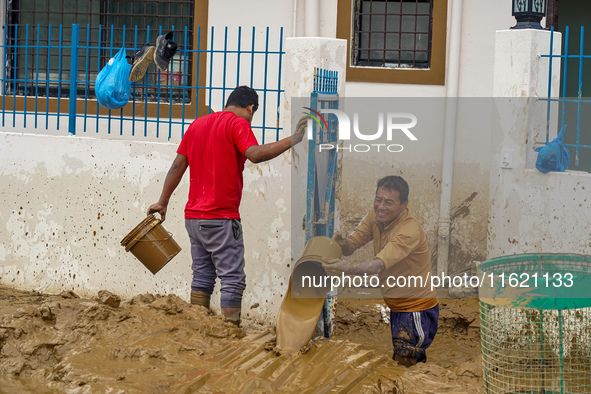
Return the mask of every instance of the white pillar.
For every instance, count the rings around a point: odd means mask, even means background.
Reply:
[[[549,71],[549,58],[540,56],[549,54],[550,46],[551,32],[545,30],[521,29],[519,30],[505,30],[496,32],[493,79],[493,97],[509,97],[524,98],[518,102],[524,107],[521,115],[515,115],[512,135],[517,138],[517,145],[512,148],[520,150],[513,155],[526,159],[525,166],[533,169],[537,155],[533,148],[546,141],[546,124],[547,102],[536,99],[548,97]],[[551,84],[552,88],[551,96],[557,97],[559,93],[560,75],[560,58],[554,58]],[[559,56],[561,52],[561,33],[555,31],[553,42],[554,55]],[[550,127],[550,140],[556,136],[556,127]],[[496,161],[500,162],[501,157],[495,157]],[[493,140],[496,132],[493,128]],[[496,152],[498,156],[502,152]]]
[[[283,74],[285,90],[284,97],[284,104],[280,115],[285,132],[291,134],[301,115],[307,111],[302,108],[293,108],[298,119],[292,119],[292,101],[297,98],[309,98],[313,90],[314,74],[314,68],[317,67],[338,72],[338,81],[337,92],[341,98],[345,95],[347,41],[342,39],[318,38],[286,38],[286,51]],[[295,147],[292,165],[291,189],[292,193],[292,212],[301,215],[306,213],[306,182],[308,151],[308,145],[306,140]],[[302,216],[294,216],[292,220],[292,256],[300,256],[303,251],[305,240],[305,234],[301,227]],[[298,101],[294,106],[301,106],[302,99]],[[335,209],[338,218],[338,209]]]
[[[549,62],[548,58],[542,58],[541,55],[549,55],[551,32],[546,30],[519,29],[497,31],[495,36],[494,75],[493,97],[547,97],[548,75]],[[560,62],[556,58],[553,67],[553,93],[558,94],[558,87],[560,80]],[[554,48],[554,55],[561,55],[561,33],[555,31],[553,44]]]
[[[551,31],[524,29],[520,30],[506,30],[496,32],[493,79],[493,112],[492,123],[488,234],[487,250],[489,258],[507,254],[546,251],[545,247],[554,236],[548,229],[548,220],[541,219],[549,214],[546,207],[551,198],[554,176],[542,173],[535,169],[536,154],[535,147],[545,144],[548,102],[539,98],[548,98],[548,83],[552,86],[551,97],[557,97],[559,93],[560,73],[560,57],[552,59],[552,79],[549,79],[550,58],[541,56],[550,54]],[[556,136],[557,104],[552,104],[551,110],[550,141]],[[554,33],[553,46],[553,55],[559,56],[561,52],[561,33]]]
[[[320,21],[319,17],[320,5],[319,0],[305,0],[305,37],[319,37],[319,29]]]

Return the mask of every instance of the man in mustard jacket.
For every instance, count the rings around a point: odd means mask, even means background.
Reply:
[[[345,239],[338,232],[333,239],[341,246],[343,255],[348,256],[368,242],[373,241],[374,259],[360,263],[352,267],[342,261],[325,263],[324,268],[328,275],[378,275],[384,300],[391,310],[390,321],[393,345],[393,359],[408,367],[419,362],[426,362],[426,348],[430,346],[437,331],[439,311],[439,305],[435,290],[427,283],[431,273],[431,257],[426,235],[415,217],[410,214],[407,207],[409,190],[407,182],[399,176],[387,176],[378,181],[373,209],[365,217],[350,236]]]

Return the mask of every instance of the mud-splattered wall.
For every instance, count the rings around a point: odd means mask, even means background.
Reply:
[[[188,301],[191,273],[190,247],[184,226],[183,212],[188,192],[188,183],[184,180],[173,195],[165,225],[184,250],[156,275],[152,275],[136,258],[121,247],[120,240],[145,217],[147,206],[158,199],[165,176],[175,155],[177,144],[104,140],[81,137],[61,137],[5,133],[0,133],[0,174],[2,206],[0,210],[0,283],[15,286],[21,289],[58,293],[64,290],[73,290],[81,295],[94,296],[100,289],[106,289],[126,298],[146,292],[163,294],[174,293]],[[248,288],[243,302],[246,314],[269,323],[276,313],[289,272],[290,244],[289,238],[290,204],[289,182],[290,162],[288,155],[283,155],[266,164],[246,166],[244,177],[244,195],[241,207],[245,237]],[[214,295],[214,308],[220,298]]]
[[[496,148],[492,156],[490,184],[490,207],[488,238],[488,254],[489,258],[518,253],[570,253],[591,254],[591,232],[588,225],[591,221],[590,199],[588,193],[591,188],[591,174],[570,169],[565,172],[549,172],[545,174],[537,170],[534,165],[536,155],[532,141],[541,141],[545,134],[545,119],[538,116],[530,116],[546,104],[537,101],[524,98],[511,100],[497,99],[494,123],[498,130],[493,139],[493,144]],[[510,167],[499,165],[508,153],[512,159]],[[573,159],[570,168],[575,169]]]
[[[375,148],[368,152],[354,152],[355,146],[360,147],[369,142],[355,140],[345,141],[342,147],[352,146],[351,151],[344,149],[341,160],[342,170],[337,196],[341,204],[341,223],[343,230],[349,234],[372,207],[377,182],[380,178],[390,175],[400,175],[408,182],[410,190],[408,207],[411,214],[418,219],[426,233],[431,248],[433,268],[436,268],[440,209],[443,145],[443,120],[447,100],[438,98],[405,99],[389,98],[366,98],[346,101],[347,108],[352,107],[360,111],[360,118],[372,112],[362,108],[365,102],[370,109],[378,108],[415,114],[418,122],[412,131],[417,140],[412,142],[400,132],[393,134],[392,141],[387,141],[384,136],[379,142],[385,144],[399,144],[404,148],[399,152],[388,152],[383,146],[379,153]],[[490,141],[490,121],[492,108],[490,99],[465,98],[457,100],[458,110],[452,191],[451,230],[449,238],[449,264],[445,272],[454,273],[466,269],[474,261],[481,261],[486,258],[486,239],[488,207],[490,145],[482,141]],[[373,246],[369,244],[352,256],[352,260],[361,261],[374,257]],[[376,120],[368,124],[365,134],[376,130]]]
[[[547,31],[527,30],[497,32],[495,64],[495,97],[494,104],[490,186],[490,209],[488,233],[488,258],[519,253],[572,253],[591,254],[591,248],[589,224],[591,220],[590,199],[587,192],[591,189],[591,174],[578,171],[571,156],[570,169],[561,173],[551,172],[544,174],[535,168],[537,154],[534,149],[538,146],[545,145],[548,109],[546,102],[536,99],[548,94],[549,60],[541,58],[539,53],[549,53],[551,33]],[[560,33],[554,33],[554,54],[558,58],[554,61],[551,82],[553,94],[559,93],[561,40]],[[553,140],[558,129],[559,108],[553,105],[550,110],[549,139]]]
[[[435,270],[437,259],[437,249],[440,189],[440,167],[435,161],[415,165],[411,165],[403,158],[380,165],[356,160],[345,160],[343,167],[343,178],[340,184],[339,194],[341,203],[341,226],[345,232],[350,233],[372,207],[377,181],[382,177],[390,175],[401,175],[409,184],[410,192],[408,205],[410,213],[418,219],[426,233],[431,249],[433,266]],[[478,165],[468,164],[457,165],[455,179],[460,179],[453,184],[453,206],[451,216],[450,252],[448,273],[458,272],[468,267],[472,261],[481,261],[486,258],[486,240],[488,205],[488,183],[484,179],[489,175],[483,172]],[[373,258],[374,254],[371,243],[351,257],[355,261],[361,261]]]
[[[310,107],[310,96],[314,88],[314,73],[315,67],[338,72],[338,82],[337,91],[341,96],[345,96],[346,74],[346,40],[319,38],[313,38],[290,38],[286,40],[286,53],[284,70],[285,80],[285,99],[282,106],[281,119],[293,129],[303,114],[309,112],[304,107]],[[293,162],[291,176],[291,185],[292,201],[291,205],[292,223],[291,233],[292,247],[292,257],[296,262],[304,250],[306,235],[301,222],[305,218],[308,201],[307,202],[309,144],[306,137],[303,142],[293,149]],[[337,200],[337,206],[335,210],[337,217],[334,221],[338,222],[338,215],[340,211]]]

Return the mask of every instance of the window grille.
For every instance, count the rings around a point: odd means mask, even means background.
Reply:
[[[34,88],[39,96],[54,97],[69,97],[69,85],[58,82],[69,79],[70,58],[68,52],[61,53],[60,47],[70,47],[71,24],[80,24],[79,64],[85,66],[80,68],[78,76],[78,97],[84,97],[84,80],[94,81],[99,71],[121,47],[125,46],[128,56],[146,44],[155,45],[157,36],[175,29],[174,41],[181,47],[191,51],[193,44],[193,17],[195,5],[194,0],[43,0],[8,0],[6,4],[7,25],[6,29],[5,80],[16,78],[16,82],[6,83],[3,94],[34,95]],[[172,103],[183,102],[183,98],[180,83],[183,79],[180,74],[184,67],[184,52],[178,51],[166,72],[159,72],[155,65],[149,68],[145,79],[136,84],[133,91],[138,101],[154,102],[158,100],[158,85],[173,85]],[[192,70],[192,56],[187,58],[188,70]],[[88,98],[94,98],[94,91],[88,91]],[[190,74],[185,83],[193,84]],[[192,99],[186,96],[184,102],[189,103]],[[37,79],[38,83],[33,85],[30,81]],[[185,26],[187,33],[185,41]]]
[[[428,69],[431,65],[431,50],[433,23],[433,0],[356,0],[354,7],[352,61],[353,65],[371,67]]]

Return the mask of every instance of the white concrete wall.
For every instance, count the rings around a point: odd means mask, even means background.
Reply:
[[[550,31],[497,31],[495,54],[495,93],[499,96],[494,105],[490,185],[490,208],[488,232],[488,258],[517,253],[563,252],[591,254],[588,225],[591,220],[591,212],[588,208],[587,191],[591,189],[591,174],[568,170],[562,173],[541,173],[535,167],[536,153],[534,149],[546,140],[546,102],[535,99],[547,95],[548,59],[538,57],[549,48]],[[553,92],[558,92],[560,62],[556,61],[553,66]],[[560,33],[555,33],[555,54],[560,54]],[[511,162],[510,168],[504,168],[501,164],[503,156],[508,154]],[[551,126],[550,140],[557,134],[555,121]]]
[[[165,176],[176,153],[177,144],[120,140],[105,140],[86,137],[46,136],[1,132],[0,137],[0,176],[2,204],[0,208],[0,283],[24,289],[58,293],[64,290],[73,290],[81,296],[94,296],[100,289],[106,289],[126,298],[142,293],[174,293],[188,301],[191,277],[190,245],[184,226],[184,207],[188,193],[188,183],[185,178],[172,197],[165,226],[184,250],[154,276],[130,253],[126,253],[119,241],[144,218],[147,207],[158,199]],[[247,288],[243,302],[245,315],[267,323],[274,320],[289,273],[290,243],[289,235],[290,215],[290,158],[285,154],[270,162],[259,165],[248,164],[244,173],[244,195],[241,207],[245,237]],[[216,291],[213,302],[214,306],[219,305],[219,295]],[[256,302],[260,308],[249,309]]]
[[[245,8],[245,2],[238,0],[217,0],[209,2],[209,24],[216,27],[235,26],[251,27],[269,26],[273,28],[285,27],[286,37],[303,37],[305,33],[305,26],[306,0],[285,0],[281,1],[271,0],[256,0],[249,2]],[[318,13],[321,17],[318,21],[318,27],[319,37],[334,38],[336,33],[336,16],[337,0],[316,0]],[[239,12],[228,12],[231,10],[239,10]]]
[[[9,117],[0,135],[0,174],[4,204],[0,212],[0,283],[52,293],[71,289],[84,296],[93,296],[98,290],[106,289],[128,298],[140,293],[175,293],[188,300],[191,276],[189,244],[183,224],[183,211],[189,189],[186,181],[181,184],[173,197],[165,225],[184,250],[160,272],[154,276],[134,257],[120,246],[119,242],[144,216],[148,205],[157,200],[165,176],[180,140],[180,128],[174,125],[169,143],[167,123],[162,122],[158,138],[151,126],[147,137],[131,136],[130,128],[124,125],[122,136],[116,120],[112,123],[111,134],[103,121],[97,130],[91,118],[83,133],[84,126],[79,119],[77,137],[67,135],[67,124],[62,117],[59,131],[55,121],[50,120],[48,130],[43,119],[39,119],[40,129],[32,128],[34,119],[28,117],[26,130],[22,118],[17,118],[13,128]],[[290,225],[291,221],[290,154],[284,154],[271,162],[259,165],[247,164],[244,174],[244,191],[241,209],[245,234],[247,287],[243,302],[245,315],[267,323],[273,323],[289,278],[291,255]],[[215,49],[220,48],[220,33],[225,25],[261,25],[260,13],[249,19],[248,13],[241,15],[240,23],[228,20],[227,10],[244,4],[223,4],[211,2],[210,26],[216,26]],[[255,73],[255,87],[262,87],[263,64],[257,54]],[[270,98],[267,115],[273,125],[277,124],[277,102]],[[279,16],[265,20],[271,29],[285,25],[286,21]],[[311,52],[324,59],[326,47],[303,49],[306,58]],[[334,64],[332,57],[320,64],[307,58],[310,67]],[[279,124],[286,128],[279,138],[291,133],[289,118]],[[304,69],[297,65],[292,74],[299,82]],[[313,73],[309,70],[305,93],[310,94]],[[277,78],[277,68],[269,67],[267,79]],[[252,30],[243,29],[243,42],[247,41]],[[278,41],[277,31],[271,30],[271,42]],[[266,43],[257,37],[257,51]],[[218,304],[217,293],[213,297],[214,308]],[[251,65],[242,60],[242,66],[249,69]],[[221,86],[219,77],[212,85]],[[264,12],[271,12],[267,3]],[[233,86],[228,84],[228,94]],[[249,308],[258,303],[259,308]],[[229,36],[237,30],[229,30]]]
[[[342,161],[341,200],[341,224],[346,232],[351,231],[372,207],[377,181],[384,176],[401,175],[410,186],[409,210],[419,221],[425,230],[431,248],[434,264],[437,251],[438,220],[440,215],[441,176],[443,133],[442,118],[448,103],[442,98],[368,98],[357,100],[365,102],[368,108],[358,110],[365,114],[371,114],[373,108],[385,111],[411,113],[417,117],[418,123],[412,130],[418,141],[411,141],[399,133],[391,143],[403,144],[404,150],[398,153],[383,152],[374,153],[344,152]],[[453,272],[460,270],[473,260],[481,260],[486,257],[486,234],[487,228],[489,163],[481,161],[490,155],[490,143],[481,137],[482,119],[490,116],[491,100],[466,98],[458,101],[459,105],[452,199],[449,269]],[[373,246],[369,245],[352,257],[359,261],[373,257]],[[375,118],[367,128],[367,132],[376,130]],[[389,144],[384,136],[377,142]],[[352,145],[364,141],[351,141]],[[353,102],[347,101],[347,108]],[[357,110],[361,105],[353,105]]]
[[[339,78],[337,90],[341,96],[345,96],[345,85],[346,69],[345,64],[346,42],[342,40],[323,38],[289,38],[286,43],[286,52],[284,73],[286,82],[285,87],[285,99],[281,114],[284,124],[294,127],[303,113],[309,112],[300,107],[310,105],[309,99],[314,87],[314,66],[338,72]],[[301,224],[306,212],[306,198],[308,159],[308,142],[306,139],[294,149],[291,179],[291,188],[292,196],[291,211],[294,222],[292,228],[292,256],[297,260],[302,254],[305,244],[305,232],[302,228]],[[340,212],[338,205],[335,212]],[[339,177],[345,172],[341,171]],[[339,217],[336,221],[338,227]],[[297,118],[292,118],[295,113]]]

